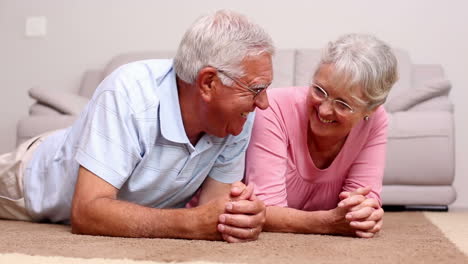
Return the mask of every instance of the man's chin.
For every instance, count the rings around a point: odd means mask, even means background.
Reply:
[[[238,131],[234,133],[231,133],[231,135],[235,136],[239,136],[237,135],[241,134],[242,130]]]
[[[243,125],[239,128],[240,127],[236,128],[228,127],[221,131],[212,131],[214,132],[210,135],[213,135],[217,137],[222,138],[229,136],[229,135],[236,136],[242,133],[243,129]]]
[[[226,137],[230,135],[235,136],[239,135],[242,131],[242,129],[237,131],[228,130],[223,132],[216,135],[215,136],[222,138]]]
[[[232,136],[237,136],[242,133],[244,126],[247,120],[248,119],[244,119],[243,121],[242,119],[242,122],[239,127],[232,129],[231,130],[229,134],[234,135]],[[234,130],[236,131],[231,131]]]

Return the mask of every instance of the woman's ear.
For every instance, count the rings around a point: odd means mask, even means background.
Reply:
[[[380,106],[377,106],[371,109],[366,111],[363,118],[366,121],[368,121],[371,115],[375,113],[375,112],[378,108]]]
[[[210,101],[212,98],[216,89],[216,84],[215,86],[216,81],[220,81],[217,77],[217,71],[215,68],[211,67],[205,67],[200,70],[198,74],[196,84],[197,82],[197,87],[200,93],[200,94],[205,101]]]

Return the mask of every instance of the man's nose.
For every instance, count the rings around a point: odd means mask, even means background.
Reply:
[[[268,98],[267,91],[264,91],[260,93],[255,97],[255,103],[256,107],[257,107],[263,110],[267,109],[269,107],[269,103]]]

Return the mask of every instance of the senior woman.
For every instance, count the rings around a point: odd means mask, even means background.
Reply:
[[[321,60],[314,74],[310,87],[297,87],[269,90],[270,108],[262,111],[257,111],[250,144],[247,151],[246,182],[255,184],[255,194],[267,205],[265,231],[350,235],[368,238],[372,237],[381,229],[384,212],[381,208],[380,194],[384,169],[387,126],[388,122],[386,112],[382,106],[391,88],[397,79],[397,61],[389,46],[371,35],[350,34],[340,37],[336,42],[330,42],[323,52]]]

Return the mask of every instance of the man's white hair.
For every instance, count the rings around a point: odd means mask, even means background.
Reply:
[[[367,102],[361,102],[367,105],[370,110],[384,103],[393,84],[398,80],[397,59],[389,46],[382,41],[371,35],[363,34],[348,34],[341,37],[337,40],[329,43],[322,53],[322,57],[316,72],[316,75],[322,64],[330,64],[334,66],[333,75],[339,83],[343,85],[341,88],[350,89],[360,86]]]
[[[245,73],[242,67],[241,63],[243,59],[249,56],[255,56],[263,53],[274,54],[274,47],[271,38],[265,30],[242,15],[228,10],[221,10],[209,15],[200,18],[187,30],[182,39],[174,59],[174,66],[177,76],[182,80],[188,83],[193,84],[196,80],[198,73],[203,67],[210,66],[220,69],[235,77],[239,78],[243,77]],[[219,74],[219,76],[222,82],[226,85],[232,85],[232,81]]]

